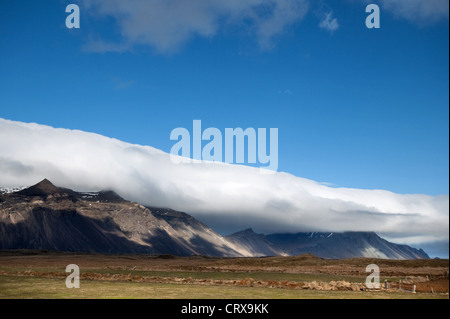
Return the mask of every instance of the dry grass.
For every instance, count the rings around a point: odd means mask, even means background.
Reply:
[[[428,298],[448,298],[448,260],[427,260],[401,261],[359,258],[342,260],[325,260],[309,255],[294,257],[249,258],[209,258],[196,256],[184,258],[171,256],[144,256],[138,255],[124,256],[72,254],[64,253],[0,252],[0,298],[177,298],[225,298]],[[392,289],[402,280],[404,290],[415,283],[417,295],[393,289],[379,291],[365,291],[366,265],[376,263],[380,267],[382,283],[386,279]],[[76,264],[80,267],[83,289],[76,291],[65,288],[64,279],[66,278],[65,267],[69,264]]]
[[[144,283],[113,281],[82,281],[79,289],[66,289],[64,279],[54,279],[30,277],[0,276],[0,298],[27,299],[124,299],[215,299],[413,299],[445,299],[449,296],[437,294],[414,294],[403,292],[379,292],[341,291],[307,290],[273,289],[253,287],[212,286],[203,286],[189,285]]]

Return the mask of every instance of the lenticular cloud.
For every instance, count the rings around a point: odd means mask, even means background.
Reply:
[[[332,188],[314,181],[294,176],[286,173],[262,174],[258,168],[220,163],[203,162],[173,163],[169,154],[148,146],[135,145],[99,135],[76,130],[58,129],[43,125],[24,123],[0,119],[0,186],[30,186],[46,177],[59,186],[88,191],[112,189],[125,198],[149,206],[168,207],[190,213],[213,227],[220,229],[238,230],[245,226],[252,226],[258,232],[335,231],[374,231],[400,238],[406,241],[421,237],[421,241],[448,240],[449,212],[449,196],[410,195],[396,194],[388,191],[341,188]]]

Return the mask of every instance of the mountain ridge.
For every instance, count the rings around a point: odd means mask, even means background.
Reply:
[[[87,192],[78,192],[65,188],[57,187],[45,179],[35,185],[16,192],[0,195],[0,249],[49,249],[53,250],[110,253],[131,253],[187,255],[202,255],[236,257],[248,256],[252,257],[294,255],[305,253],[312,253],[322,258],[363,257],[375,257],[400,259],[419,258],[430,258],[424,252],[408,246],[390,243],[372,232],[272,234],[266,235],[255,233],[251,228],[226,236],[222,236],[189,214],[166,208],[146,207],[137,203],[129,202],[113,191]],[[335,236],[331,241],[326,239]]]
[[[373,231],[362,231],[360,232],[352,231],[338,233],[334,232],[329,232],[325,233],[321,232],[306,233],[284,234],[273,234],[267,235],[266,239],[280,249],[282,249],[291,255],[295,255],[302,254],[307,252],[323,258],[339,259],[342,258],[351,258],[360,255],[360,257],[372,257],[388,259],[429,259],[429,257],[423,250],[410,247],[406,245],[401,245],[389,242],[381,237]]]

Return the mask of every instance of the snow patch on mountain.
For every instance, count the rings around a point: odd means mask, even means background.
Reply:
[[[0,187],[0,194],[6,194],[18,192],[28,187]]]

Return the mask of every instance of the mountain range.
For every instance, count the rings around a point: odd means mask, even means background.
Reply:
[[[228,236],[222,236],[189,214],[166,208],[151,207],[128,201],[112,191],[88,192],[77,192],[70,189],[55,186],[49,180],[45,179],[36,185],[26,188],[0,188],[0,249],[41,249],[61,251],[116,254],[169,254],[181,256],[197,255],[233,257],[289,256],[310,253],[322,258],[333,258],[370,257],[396,259],[424,259],[429,257],[423,250],[389,242],[373,232],[345,232],[341,233],[321,232],[304,232],[293,234],[257,234],[251,228]]]

